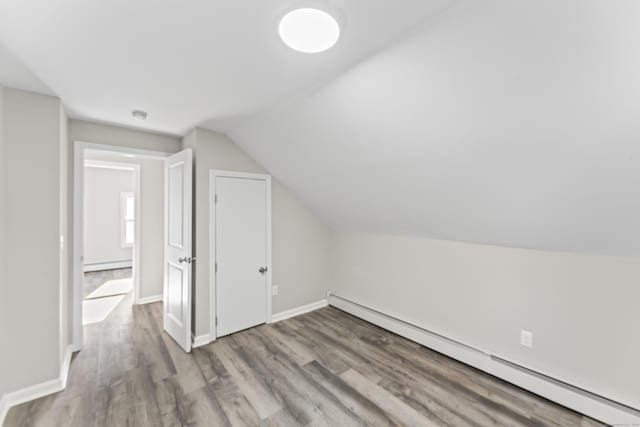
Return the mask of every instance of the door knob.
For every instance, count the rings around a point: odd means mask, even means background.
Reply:
[[[268,268],[266,267],[260,267],[259,270],[260,273],[263,274],[266,272],[267,272]]]
[[[191,262],[196,260],[196,257],[182,257],[178,259],[179,264],[180,263],[191,263]]]

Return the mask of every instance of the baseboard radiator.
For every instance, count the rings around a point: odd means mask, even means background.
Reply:
[[[593,392],[523,366],[506,358],[487,352],[408,322],[329,291],[328,296],[328,304],[445,355],[555,402],[566,407],[612,426],[640,426],[640,410],[605,397]]]

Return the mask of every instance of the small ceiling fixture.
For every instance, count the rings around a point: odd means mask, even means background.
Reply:
[[[137,119],[144,120],[147,118],[147,112],[142,110],[133,110],[132,112],[132,116]]]
[[[318,9],[310,8],[301,8],[288,12],[281,20],[279,26],[279,34],[284,43],[294,50],[306,53],[318,53],[329,49],[337,42],[340,36],[340,27],[335,18],[328,13]]]

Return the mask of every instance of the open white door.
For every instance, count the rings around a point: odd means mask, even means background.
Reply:
[[[188,149],[167,157],[165,165],[165,216],[166,220],[165,243],[163,310],[163,322],[165,331],[187,352],[191,352],[191,300],[192,252],[192,151]]]

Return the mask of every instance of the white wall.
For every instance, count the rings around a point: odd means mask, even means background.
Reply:
[[[12,327],[2,328],[3,351],[0,351],[0,364],[3,368],[0,384],[0,393],[12,391],[58,377],[65,338],[67,334],[61,309],[65,307],[61,298],[65,296],[66,284],[62,282],[64,274],[61,264],[66,264],[65,253],[60,251],[60,236],[64,234],[61,215],[64,211],[62,205],[64,193],[60,159],[63,147],[60,140],[64,133],[65,118],[59,99],[27,92],[5,88],[3,105],[4,127],[4,161],[1,169],[7,181],[4,190],[5,235],[3,239],[6,275],[2,284],[2,299],[9,303],[3,306],[3,318]]]
[[[332,269],[334,274],[330,288],[337,294],[425,328],[498,355],[605,396],[640,408],[640,370],[636,367],[640,356],[640,341],[638,337],[640,289],[640,258],[549,252],[378,234],[341,232],[336,234],[332,246]],[[518,345],[521,328],[534,332],[534,346],[531,350]]]
[[[6,193],[5,189],[6,173],[5,141],[4,120],[4,87],[0,85],[0,340],[7,343],[10,335],[9,325],[11,324],[9,320],[7,309],[9,293],[5,268],[5,231]],[[0,351],[0,378],[4,378],[11,367],[6,362],[5,357]],[[8,385],[0,381],[0,398],[5,392],[9,390]]]
[[[88,149],[87,158],[93,160],[116,162],[123,164],[139,165],[140,181],[140,208],[138,224],[140,228],[140,239],[138,243],[140,255],[139,276],[139,293],[136,298],[144,298],[161,296],[163,291],[164,230],[164,161],[150,158],[130,158]]]
[[[135,170],[111,169],[103,167],[92,167],[89,162],[89,166],[85,166],[84,233],[84,262],[85,266],[108,263],[127,262],[132,261],[133,247],[123,247],[121,243],[121,193],[135,193],[134,181],[135,177]]]
[[[325,295],[328,267],[328,248],[331,231],[297,200],[295,196],[277,180],[272,179],[273,262],[273,284],[279,286],[279,295],[273,297],[273,313],[279,312],[323,299]],[[194,243],[196,260],[195,267],[195,301],[194,332],[196,336],[208,334],[210,325],[209,288],[209,169],[215,169],[261,173],[267,173],[264,169],[239,148],[226,135],[198,128],[193,131],[184,138],[183,146],[194,150],[195,164],[195,235]]]

